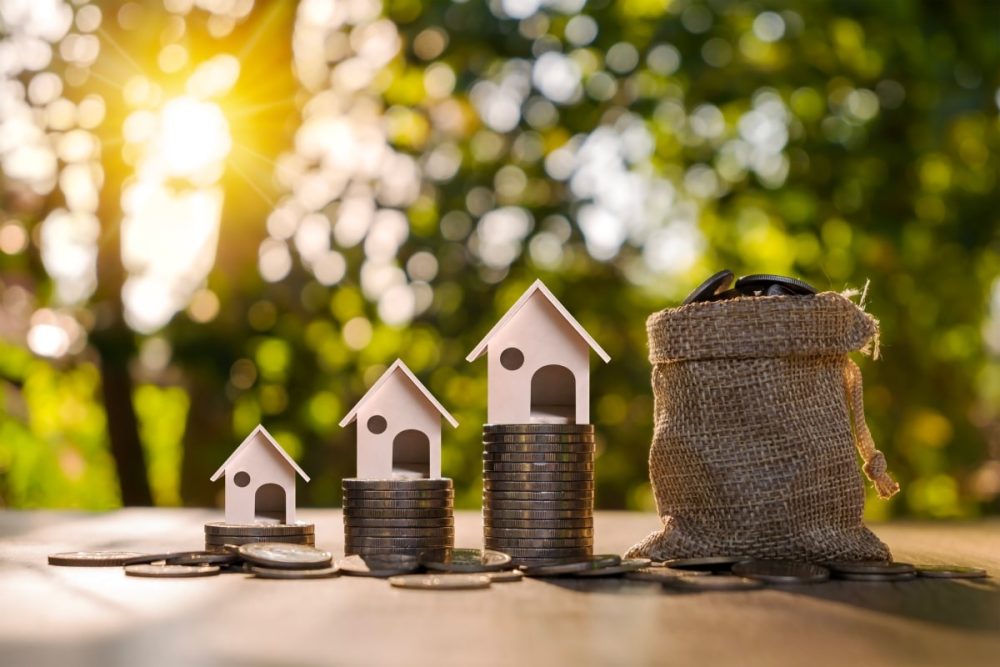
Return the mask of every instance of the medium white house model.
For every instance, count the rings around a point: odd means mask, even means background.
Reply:
[[[210,479],[214,482],[225,473],[225,515],[227,523],[247,523],[263,521],[283,523],[294,523],[296,510],[296,473],[308,482],[309,478],[262,425],[258,425],[213,475]]]
[[[452,427],[457,426],[457,421],[434,397],[401,360],[396,360],[384,373],[340,423],[341,428],[357,420],[357,478],[363,479],[441,478],[441,418],[445,418]]]
[[[589,349],[593,350],[606,363],[611,358],[553,295],[539,279],[531,286],[494,326],[467,357],[470,362],[486,353],[488,360],[488,421],[492,424],[559,423],[589,423]]]

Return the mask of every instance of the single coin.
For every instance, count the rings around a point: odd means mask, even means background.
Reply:
[[[725,269],[714,274],[702,283],[687,296],[682,303],[683,306],[695,302],[703,301],[727,289],[735,277],[732,271]]]
[[[266,567],[293,569],[303,569],[320,568],[329,566],[332,560],[332,554],[326,551],[303,545],[276,542],[266,543],[244,544],[239,547],[240,556],[253,564]]]
[[[562,463],[542,462],[500,462],[484,461],[483,472],[516,472],[533,473],[550,472],[554,473],[573,472],[593,472],[593,462]]]
[[[648,567],[650,563],[649,559],[624,559],[617,565],[574,573],[573,576],[580,577],[606,577],[619,576],[631,572],[637,571]]]
[[[577,450],[581,450],[585,453],[592,452],[595,447],[595,435],[592,431],[587,433],[536,433],[526,434],[504,433],[485,433],[482,440],[485,449],[508,451],[522,449],[531,452],[556,451],[570,453]]]
[[[527,566],[523,565],[519,568],[526,577],[538,577],[559,576],[616,566],[621,563],[621,558],[615,554],[592,555],[586,558],[558,561],[545,564]]]
[[[517,482],[521,483],[540,482],[593,482],[594,476],[593,471],[570,472],[502,472],[483,470],[484,479],[493,482]]]
[[[125,575],[139,577],[166,578],[176,578],[199,577],[218,575],[221,570],[217,565],[183,565],[161,564],[135,564],[124,566]]]
[[[311,579],[330,578],[340,575],[340,570],[335,566],[322,568],[306,569],[269,568],[251,565],[248,572],[258,578],[271,579]]]
[[[497,453],[485,452],[483,458],[484,462],[489,464],[502,463],[567,463],[571,464],[582,463],[592,463],[594,458],[592,453],[569,453],[545,452],[533,453],[528,452],[506,453]]]
[[[484,574],[451,574],[430,573],[426,574],[412,574],[389,577],[390,586],[401,588],[424,590],[463,590],[488,588],[491,583],[491,578]]]
[[[589,538],[593,537],[593,528],[563,529],[508,529],[496,528],[486,525],[484,529],[484,537],[489,538],[511,539],[509,538],[548,539]]]
[[[733,565],[746,559],[745,558],[726,556],[714,556],[711,557],[681,558],[664,561],[664,565],[668,568],[679,570],[692,571],[703,571],[717,573],[728,573],[731,569]]]
[[[814,287],[803,281],[790,277],[768,274],[755,274],[742,277],[736,281],[735,287],[745,294],[755,291],[765,292],[772,285],[777,284],[797,295],[814,295],[817,291]]]
[[[820,583],[828,580],[830,576],[830,569],[811,563],[789,560],[751,560],[741,562],[734,565],[731,571],[736,576],[755,579],[772,584],[811,584]]]
[[[353,537],[400,537],[405,538],[436,537],[440,536],[447,537],[452,537],[454,534],[454,529],[450,527],[443,528],[365,528],[345,527],[345,535]]]
[[[260,523],[239,523],[211,522],[205,524],[204,529],[206,535],[264,536],[293,535],[315,534],[315,525],[311,523],[297,522],[292,524]]]
[[[454,516],[425,519],[413,518],[401,518],[393,519],[357,517],[345,514],[343,518],[345,527],[370,528],[437,528],[454,527]]]
[[[373,577],[381,578],[411,573],[418,570],[420,566],[416,555],[392,554],[370,556],[350,555],[336,562],[338,569],[346,575],[352,576]]]
[[[764,588],[764,582],[760,580],[730,575],[696,576],[683,575],[666,579],[662,582],[664,586],[677,590],[691,592],[747,591]]]
[[[130,559],[143,556],[143,554],[136,552],[106,551],[78,551],[52,554],[48,556],[48,564],[56,566],[87,567],[119,567],[125,564]]]
[[[341,481],[343,491],[364,490],[381,490],[385,491],[402,490],[432,490],[453,489],[453,481],[449,478],[392,480],[374,480],[351,478],[346,478]]]
[[[136,556],[125,561],[122,565],[149,564],[160,562],[179,565],[227,565],[240,560],[238,557],[228,554],[222,554],[206,551],[188,551],[184,552],[174,552]]]
[[[594,497],[593,491],[587,490],[588,491],[576,492],[561,491],[555,492],[530,492],[502,491],[484,491],[483,495],[484,501],[581,501],[593,501]]]
[[[414,500],[437,499],[454,499],[454,489],[430,490],[394,490],[386,491],[382,490],[344,489],[342,497],[360,500]]]
[[[912,573],[916,571],[913,564],[888,561],[830,561],[822,563],[835,576],[842,574],[897,574]]]
[[[673,570],[663,567],[653,567],[652,566],[635,570],[624,575],[626,579],[640,581],[647,581],[661,583],[681,577],[714,576],[710,572],[690,570],[692,571]]]
[[[965,579],[984,578],[988,576],[987,570],[979,568],[953,565],[917,565],[916,569],[919,576],[934,578],[946,578]]]
[[[453,499],[449,498],[416,500],[416,499],[403,500],[391,499],[357,499],[344,497],[343,502],[344,510],[357,508],[361,509],[397,510],[412,509],[453,509]]]
[[[887,583],[892,582],[910,581],[917,578],[917,571],[893,573],[874,573],[868,574],[846,573],[837,573],[836,579],[845,581],[860,582],[883,582]]]
[[[492,528],[521,529],[562,529],[593,528],[593,517],[581,518],[583,519],[530,520],[484,519],[484,526]]]
[[[484,434],[555,434],[578,433],[594,433],[594,424],[551,424],[529,423],[527,424],[486,424],[483,428]]]
[[[513,570],[498,571],[485,573],[493,583],[501,583],[518,582],[523,579],[523,574],[517,569]]]
[[[507,569],[511,566],[511,557],[505,553],[487,549],[449,548],[445,549],[429,550],[419,555],[419,561],[422,566],[431,570],[449,572],[486,572]]]
[[[512,500],[503,500],[484,497],[483,506],[491,511],[504,510],[513,510],[517,511],[530,510],[538,511],[561,510],[571,510],[592,512],[594,505],[592,500],[571,500],[549,501],[538,500],[534,501]]]
[[[489,549],[493,549],[504,552],[508,549],[539,549],[593,547],[593,537],[550,539],[510,538],[484,537],[484,546]]]
[[[519,520],[534,520],[575,519],[588,518],[594,516],[591,508],[571,510],[504,510],[485,507],[483,511],[484,520],[496,519]]]
[[[483,479],[483,489],[490,492],[494,491],[523,493],[534,492],[544,492],[593,493],[594,483],[592,479],[588,481],[555,482],[517,481],[496,481],[489,479]]]

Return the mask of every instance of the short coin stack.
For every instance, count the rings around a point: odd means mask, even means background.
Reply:
[[[586,558],[592,555],[593,543],[594,453],[594,430],[592,424],[489,424],[484,426],[484,485],[483,508],[485,548],[508,553],[519,564],[528,565],[557,560]]]
[[[277,542],[315,546],[315,525],[311,523],[298,522],[290,524],[259,522],[243,524],[220,522],[205,523],[205,551],[223,551],[226,545],[240,546],[245,544],[265,542]]]
[[[345,532],[345,553],[362,555],[409,554],[416,556],[425,551],[451,548],[454,544],[454,493],[452,480],[448,478],[432,479],[397,479],[387,480],[343,479],[343,513]]]

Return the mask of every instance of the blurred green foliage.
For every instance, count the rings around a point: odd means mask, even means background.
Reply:
[[[653,311],[673,305],[717,268],[796,275],[826,290],[869,285],[866,307],[882,321],[882,359],[862,361],[869,425],[904,491],[890,503],[869,502],[869,516],[969,517],[1000,510],[1000,199],[996,196],[1000,149],[1000,11],[995,3],[827,0],[775,2],[634,0],[591,2],[571,13],[547,6],[521,19],[503,17],[502,3],[391,1],[383,9],[400,32],[403,48],[370,87],[383,101],[392,146],[402,152],[425,157],[444,142],[432,118],[442,107],[425,90],[429,68],[444,63],[456,75],[447,99],[465,122],[446,139],[463,157],[454,177],[425,183],[408,208],[409,236],[397,253],[400,267],[420,251],[436,257],[432,305],[408,325],[386,325],[360,285],[363,247],[345,248],[348,270],[341,283],[327,288],[301,265],[275,284],[260,279],[255,262],[269,208],[256,191],[281,194],[268,175],[255,189],[229,174],[219,257],[207,284],[222,302],[218,316],[203,324],[182,313],[155,336],[136,336],[134,404],[154,502],[161,505],[218,503],[220,490],[207,477],[251,428],[262,421],[314,479],[298,492],[302,505],[339,505],[340,478],[354,475],[354,432],[335,425],[389,363],[400,356],[461,422],[444,436],[443,471],[455,480],[458,506],[475,509],[480,504],[480,430],[485,417],[485,363],[465,364],[466,354],[536,276],[542,279],[612,356],[612,363],[593,367],[592,408],[599,435],[597,503],[602,508],[653,509],[646,464],[653,416],[643,321]],[[57,361],[38,359],[13,335],[0,346],[0,500],[9,507],[115,507],[121,500],[101,400],[99,366],[91,349]],[[698,256],[679,270],[647,266],[648,238],[627,239],[611,256],[594,259],[593,232],[576,224],[584,200],[546,170],[546,157],[571,141],[628,115],[639,117],[654,143],[647,161],[632,170],[666,179],[697,203]],[[512,63],[532,63],[552,51],[571,54],[580,71],[581,94],[555,105],[533,91],[509,131],[484,126],[471,99],[477,83],[494,80]],[[726,143],[766,95],[777,96],[788,113],[778,173],[734,165]],[[482,262],[476,229],[485,210],[514,205],[529,212],[532,222],[507,269]],[[24,286],[43,304],[50,290],[43,268],[30,251],[0,257],[3,286]],[[274,123],[272,157],[291,144],[297,113],[285,108]],[[300,105],[286,57],[262,68]],[[578,13],[594,18],[595,38],[574,46],[566,34]],[[268,14],[257,8],[225,44],[232,51]],[[272,22],[273,40],[290,39],[293,15]],[[441,48],[416,47],[430,32],[444,35]],[[46,215],[46,203],[21,218],[30,226]],[[100,321],[102,303],[96,298],[88,321]],[[611,68],[611,52],[625,59]]]

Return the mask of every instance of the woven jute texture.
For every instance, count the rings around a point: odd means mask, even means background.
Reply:
[[[827,292],[810,297],[741,298],[719,302],[695,303],[653,314],[647,321],[655,407],[655,423],[649,461],[651,481],[663,527],[630,549],[627,556],[661,559],[718,555],[816,560],[832,559],[877,560],[890,558],[889,548],[862,524],[864,490],[854,450],[860,453],[866,473],[884,499],[898,490],[870,436],[864,420],[860,370],[846,354],[857,350],[877,354],[878,322],[844,295]]]

